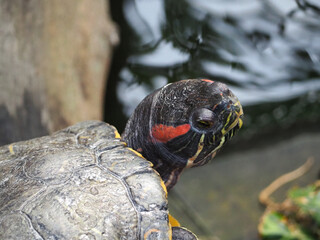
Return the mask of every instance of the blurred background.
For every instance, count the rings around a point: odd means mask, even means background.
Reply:
[[[219,153],[213,162],[203,167],[187,170],[169,196],[170,211],[183,225],[196,233],[201,239],[258,240],[257,226],[264,209],[258,202],[258,193],[276,178],[302,165],[308,157],[314,156],[316,161],[311,171],[291,184],[303,186],[316,180],[320,165],[320,2],[316,0],[181,0],[177,1],[163,0],[122,0],[114,1],[96,0],[44,1],[0,0],[0,144],[4,144],[43,135],[85,119],[102,119],[116,126],[121,133],[126,122],[135,107],[148,93],[170,82],[191,78],[206,78],[226,83],[238,97],[244,108],[245,115],[244,126],[237,136]],[[278,201],[283,201],[288,185],[274,195]]]

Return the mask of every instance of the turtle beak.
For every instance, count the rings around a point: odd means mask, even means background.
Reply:
[[[223,136],[227,134],[227,139],[231,138],[234,135],[235,131],[239,130],[242,127],[243,123],[243,110],[241,105],[238,99],[234,99],[237,101],[232,102],[234,101],[229,100],[228,102],[224,103],[226,111],[223,113],[223,117],[225,120],[225,124],[222,129],[221,131]]]

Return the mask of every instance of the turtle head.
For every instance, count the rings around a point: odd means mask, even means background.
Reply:
[[[205,79],[191,79],[169,84],[147,96],[138,106],[129,120],[122,138],[128,145],[142,154],[145,158],[153,163],[153,167],[157,170],[164,181],[168,189],[173,187],[183,169],[203,165],[212,159],[216,153],[235,133],[242,125],[243,112],[240,102],[225,84]]]

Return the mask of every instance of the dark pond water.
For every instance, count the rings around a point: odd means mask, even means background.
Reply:
[[[268,146],[276,140],[290,139],[299,133],[312,132],[320,132],[320,0],[314,0],[228,0],[170,0],[126,0],[122,1],[111,1],[111,10],[114,20],[118,23],[121,35],[121,43],[115,52],[108,84],[105,119],[122,131],[128,117],[139,102],[150,92],[170,82],[191,78],[207,78],[227,83],[243,104],[245,113],[245,124],[238,137],[231,142],[228,150],[235,152],[245,149],[255,149],[260,142]],[[244,238],[229,237],[224,239],[244,239]],[[236,175],[229,171],[227,175]],[[226,171],[222,166],[220,172]],[[229,229],[221,229],[222,232]]]
[[[305,125],[316,124],[320,117],[320,2],[316,0],[311,1],[277,0],[262,1],[254,0],[199,0],[195,1],[189,0],[170,1],[156,0],[128,0],[124,1],[111,1],[112,13],[119,26],[121,33],[121,43],[115,54],[107,95],[106,120],[122,129],[127,118],[142,98],[154,89],[167,83],[183,79],[203,77],[221,81],[227,83],[246,108],[246,126],[249,130],[244,134],[248,137],[265,127],[289,128],[299,123]],[[115,114],[115,109],[122,114]]]

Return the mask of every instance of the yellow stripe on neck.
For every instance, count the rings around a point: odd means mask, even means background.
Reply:
[[[204,145],[204,142],[205,134],[202,134],[200,139],[200,143],[199,141],[197,152],[196,151],[195,155],[188,159],[187,166],[186,166],[187,168],[192,167],[194,161],[199,155],[203,149]]]

